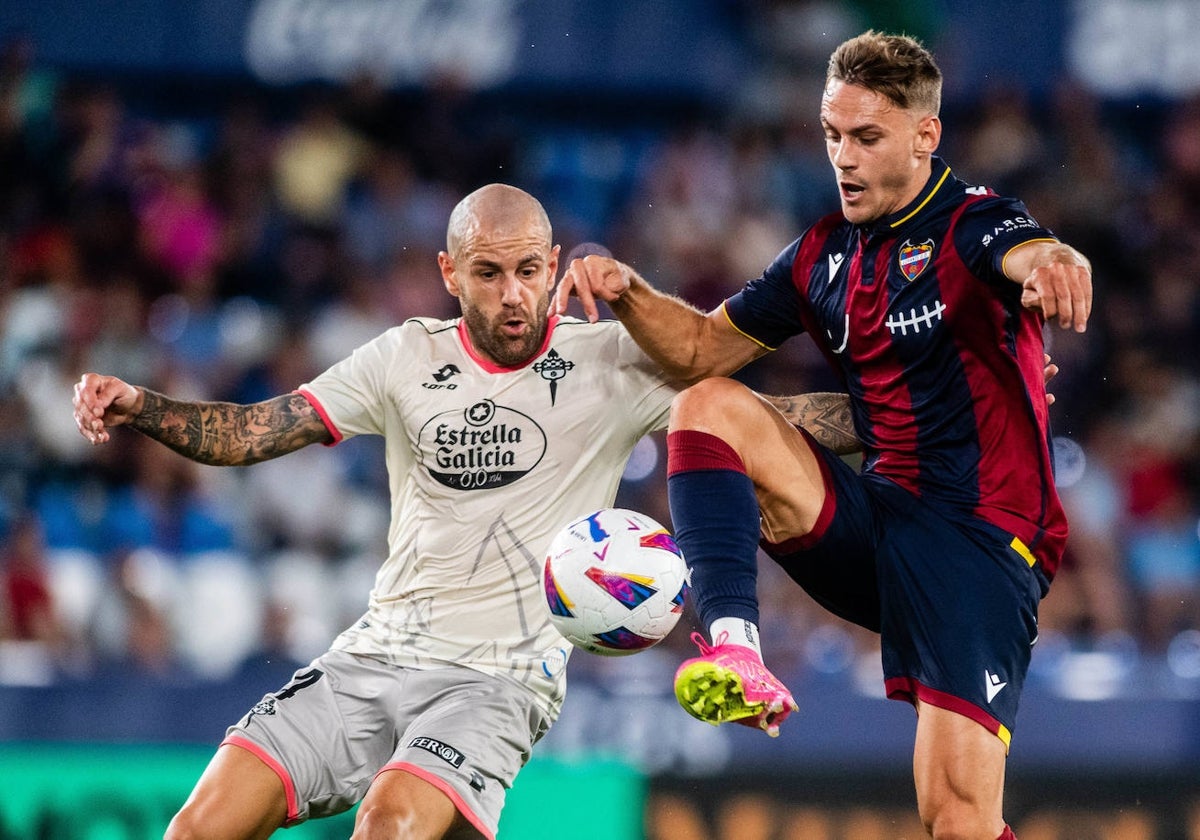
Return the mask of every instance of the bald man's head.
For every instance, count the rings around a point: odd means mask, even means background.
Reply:
[[[453,209],[447,229],[447,250],[437,255],[445,288],[460,301],[463,322],[473,348],[482,356],[504,367],[524,364],[539,353],[549,327],[549,294],[555,283],[559,249],[553,245],[550,221],[541,204],[525,191],[506,185],[493,183],[470,194]]]
[[[463,248],[478,239],[481,233],[494,236],[534,232],[549,246],[553,238],[550,220],[540,202],[526,191],[504,184],[494,183],[480,188],[463,198],[451,213],[447,231],[447,252],[456,259],[461,257]]]

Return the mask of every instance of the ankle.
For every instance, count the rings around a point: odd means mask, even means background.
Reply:
[[[710,637],[715,647],[724,644],[736,645],[751,650],[757,659],[762,663],[762,654],[759,639],[759,632],[756,624],[746,619],[731,617],[715,619],[709,627]]]

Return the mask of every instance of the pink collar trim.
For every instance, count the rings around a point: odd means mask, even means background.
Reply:
[[[532,361],[542,355],[549,347],[555,327],[559,320],[559,316],[555,315],[549,318],[545,337],[542,346],[527,360],[520,364],[512,366],[502,366],[484,357],[477,352],[471,343],[464,320],[460,318],[457,328],[458,337],[467,355],[488,373],[502,373],[516,371],[528,366]]]

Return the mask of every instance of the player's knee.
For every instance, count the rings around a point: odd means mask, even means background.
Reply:
[[[351,840],[415,840],[415,838],[437,838],[442,836],[441,832],[428,830],[422,827],[422,821],[417,813],[411,808],[393,805],[385,807],[365,801],[360,806]]]
[[[990,831],[987,827],[990,818],[971,803],[955,799],[941,801],[935,804],[922,804],[919,810],[921,819],[928,834],[935,840],[977,840],[981,838],[994,838],[999,831]]]
[[[174,816],[164,834],[164,840],[215,840],[215,835],[205,830],[206,826],[204,822],[200,821],[197,817],[195,809],[186,806]]]
[[[675,397],[672,404],[670,425],[672,429],[682,429],[702,426],[709,429],[720,429],[731,423],[735,423],[738,415],[737,407],[743,403],[748,407],[754,403],[753,393],[743,385],[731,379],[716,377],[700,381],[686,389]]]

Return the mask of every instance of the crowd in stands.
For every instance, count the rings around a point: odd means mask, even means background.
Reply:
[[[379,441],[360,438],[245,469],[202,468],[125,429],[108,446],[91,448],[76,431],[71,414],[71,386],[86,369],[110,373],[178,397],[252,402],[289,391],[407,316],[457,314],[435,268],[449,211],[463,194],[491,180],[518,184],[543,199],[565,254],[580,241],[599,240],[658,285],[708,309],[756,274],[817,215],[837,207],[815,113],[822,60],[772,67],[751,104],[698,107],[670,123],[654,118],[654,102],[582,125],[542,107],[525,120],[448,81],[421,92],[387,91],[365,78],[343,86],[281,91],[239,83],[212,103],[152,101],[127,85],[72,76],[41,64],[25,41],[5,46],[0,81],[0,684],[91,678],[117,667],[159,678],[224,678],[258,656],[305,662],[359,615],[385,547],[388,497]],[[1049,349],[1062,370],[1051,386],[1058,477],[1073,527],[1065,566],[1044,605],[1041,632],[1080,648],[1112,647],[1200,663],[1200,98],[1140,109],[1101,101],[1066,82],[1045,102],[1004,86],[946,106],[943,151],[959,177],[1022,197],[1036,218],[1092,257],[1096,307],[1085,335],[1053,330]],[[765,561],[761,572],[767,654],[804,667],[804,652],[869,649],[872,641],[831,620]],[[743,372],[749,384],[771,393],[838,389],[815,350],[798,339]],[[667,521],[661,438],[649,438],[635,455],[619,501]]]

